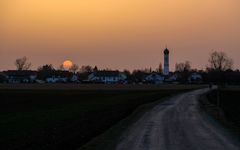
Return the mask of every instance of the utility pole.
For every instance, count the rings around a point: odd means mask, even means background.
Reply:
[[[219,86],[218,84],[217,91],[217,105],[220,109],[220,91]]]

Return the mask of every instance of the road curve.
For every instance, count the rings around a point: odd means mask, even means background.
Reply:
[[[230,137],[223,131],[223,128],[215,123],[206,115],[199,109],[198,104],[198,96],[208,91],[208,89],[202,89],[176,96],[171,98],[167,101],[156,106],[151,110],[144,114],[138,121],[128,128],[122,136],[115,150],[239,150],[240,147],[234,144]]]

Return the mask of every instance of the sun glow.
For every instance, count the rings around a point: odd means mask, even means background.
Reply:
[[[71,68],[73,64],[73,62],[69,60],[65,60],[63,63],[63,68],[67,70]]]

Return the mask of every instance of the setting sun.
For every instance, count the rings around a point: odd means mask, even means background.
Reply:
[[[155,149],[168,150],[229,150],[240,150],[240,104],[239,100],[240,92],[240,0],[0,0],[0,130],[0,150],[30,149],[59,150],[71,150],[75,149],[84,150],[149,150]]]
[[[73,63],[73,62],[69,60],[65,60],[63,63],[63,65],[64,69],[68,69],[67,70],[72,67]]]

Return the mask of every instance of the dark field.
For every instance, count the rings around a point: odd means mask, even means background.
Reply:
[[[219,105],[222,110],[223,110],[224,114],[229,121],[233,122],[235,126],[237,126],[240,130],[240,87],[229,87],[225,88],[221,88],[218,90],[216,90],[209,94],[208,97],[210,102],[216,105]],[[219,97],[219,102],[218,100]]]
[[[142,85],[138,84],[134,85],[129,85],[117,84],[119,85],[113,84],[106,85],[102,84],[0,84],[0,89],[8,90],[12,89],[17,90],[15,89],[24,90],[22,89],[29,90],[78,90],[87,91],[100,90],[104,90],[113,91],[111,90],[117,91],[121,90],[126,91],[126,90],[131,91],[142,91],[161,90],[163,89],[164,90],[171,89],[169,90],[177,89],[175,90],[188,89],[193,89],[201,87],[207,87],[204,85],[148,85],[144,84]]]
[[[134,86],[126,85],[0,85],[0,150],[44,150],[48,149],[55,150],[59,149],[68,150],[75,149],[80,147],[94,137],[100,134],[113,125],[133,112],[138,106],[158,100],[163,97],[193,89],[200,87],[198,86],[164,86],[138,85]]]

